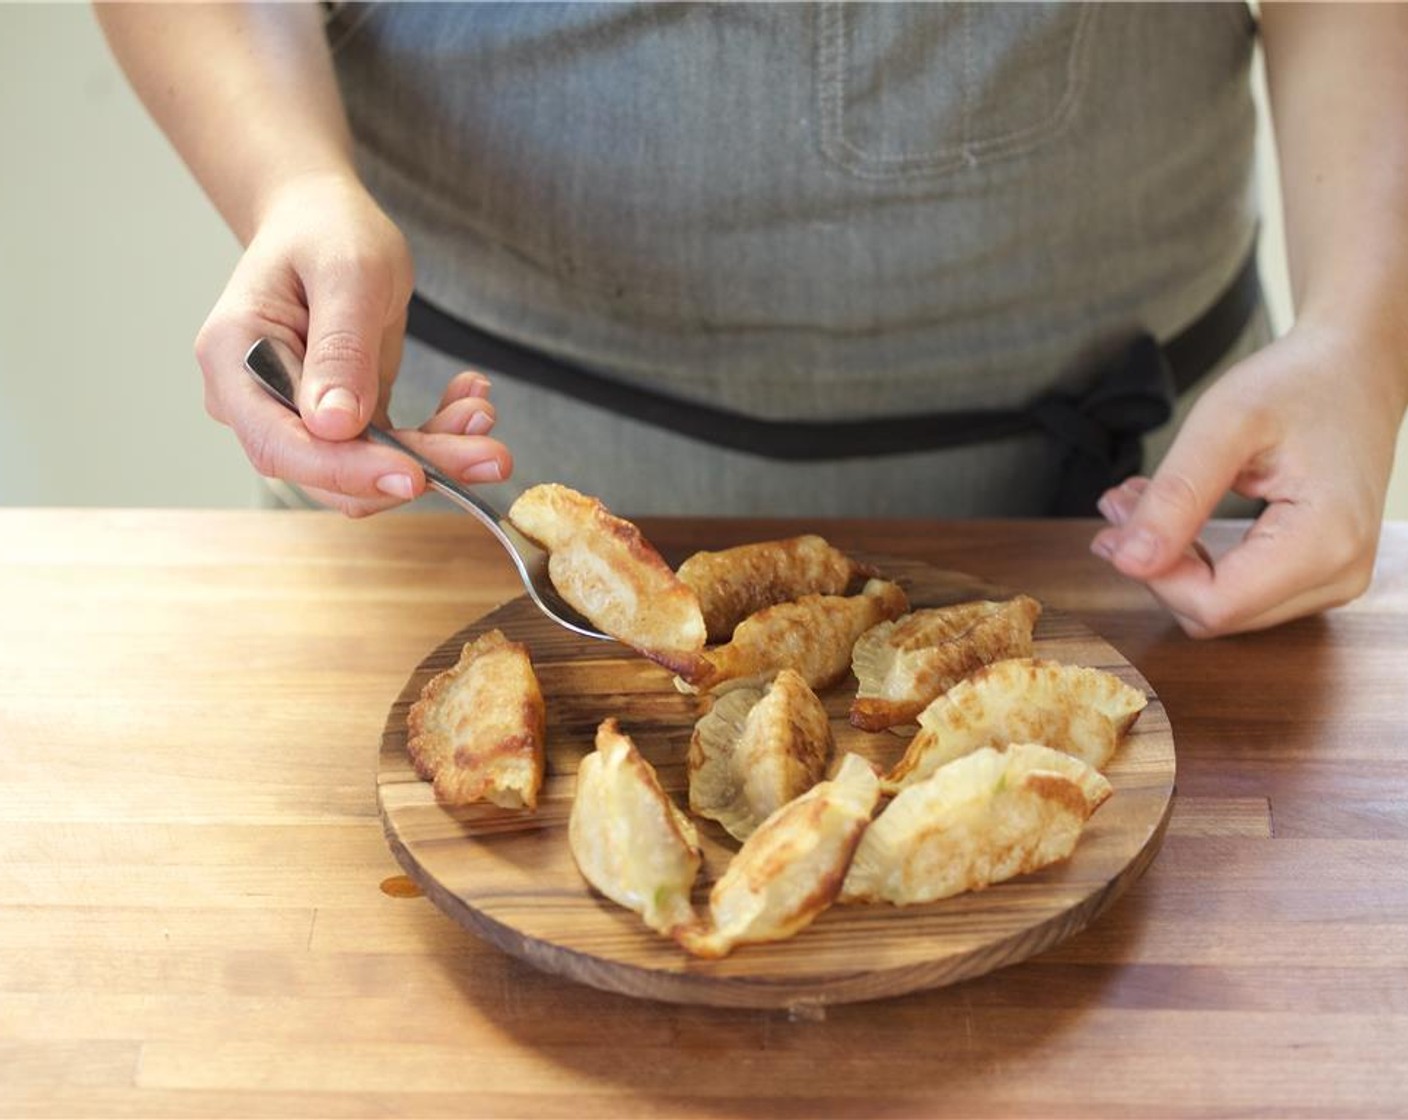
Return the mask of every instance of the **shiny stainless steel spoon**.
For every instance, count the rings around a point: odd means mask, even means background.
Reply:
[[[521,533],[490,504],[442,472],[438,467],[388,432],[369,424],[363,437],[396,449],[414,460],[424,471],[429,486],[477,518],[503,546],[512,560],[531,600],[552,621],[575,633],[594,639],[613,640],[596,629],[560,597],[549,578],[546,552]],[[297,414],[298,409],[294,401],[298,372],[297,361],[284,349],[265,337],[255,343],[244,358],[245,367],[271,396]]]

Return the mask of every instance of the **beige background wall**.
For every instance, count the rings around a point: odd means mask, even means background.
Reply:
[[[0,505],[244,505],[254,499],[255,485],[234,438],[205,417],[191,341],[236,258],[237,246],[145,115],[107,53],[90,10],[85,4],[0,5]]]
[[[86,4],[0,4],[0,505],[239,506],[253,502],[256,488],[233,437],[206,417],[190,344],[229,273],[238,248],[143,112],[108,55]],[[1389,516],[1408,519],[1408,435],[1402,435]],[[1272,228],[1265,246],[1274,313],[1285,323],[1288,303],[1278,279],[1279,231]]]

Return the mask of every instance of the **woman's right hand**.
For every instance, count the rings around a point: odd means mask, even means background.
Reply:
[[[247,249],[195,343],[210,415],[233,429],[257,471],[298,484],[321,500],[354,516],[374,512],[421,494],[426,481],[421,470],[406,454],[357,438],[370,421],[386,427],[388,399],[398,368],[413,277],[406,240],[366,192],[356,173],[353,145],[318,4],[101,4],[95,12],[134,89]],[[455,478],[479,483],[507,477],[511,462],[505,447],[485,435],[495,419],[482,376],[463,374],[453,380],[437,412],[418,429],[396,434]],[[267,395],[243,368],[244,355],[261,336],[287,345],[304,362],[296,416]]]
[[[319,500],[355,517],[383,510],[419,495],[426,485],[422,470],[405,454],[358,438],[369,422],[389,427],[387,408],[400,359],[414,270],[404,238],[352,175],[312,174],[284,183],[262,209],[248,247],[196,340],[196,355],[204,377],[206,409],[213,418],[233,429],[256,471],[297,484]],[[508,476],[512,462],[506,447],[486,435],[495,419],[484,376],[467,371],[452,380],[436,413],[417,430],[397,430],[396,435],[454,477],[470,483],[497,481]],[[303,371],[297,394],[298,417],[270,398],[243,368],[243,356],[261,336],[279,340],[302,358]]]

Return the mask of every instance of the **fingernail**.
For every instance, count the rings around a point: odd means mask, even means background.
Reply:
[[[1108,521],[1114,522],[1115,518],[1114,510],[1115,508],[1108,494],[1101,497],[1097,502],[1097,511]]]
[[[482,375],[476,375],[471,384],[470,396],[477,397],[487,397],[492,386],[492,382],[486,377]]]
[[[414,483],[409,475],[396,473],[384,475],[378,478],[375,484],[377,489],[386,495],[402,499],[408,500],[414,497]]]
[[[359,407],[357,397],[347,388],[340,386],[334,386],[327,390],[318,400],[316,408],[317,413],[338,412],[344,412],[356,417],[359,413]]]
[[[1099,558],[1108,561],[1113,557],[1115,549],[1114,541],[1106,537],[1098,536],[1090,543],[1090,552]]]
[[[1121,559],[1142,566],[1156,561],[1159,551],[1159,543],[1156,537],[1146,530],[1140,529],[1129,535],[1122,541],[1117,550]]]
[[[487,433],[493,426],[493,420],[487,412],[481,411],[476,411],[471,416],[464,429],[464,435],[481,435]]]
[[[461,477],[468,482],[479,482],[484,483],[502,481],[503,475],[497,460],[489,460],[474,464],[465,470]]]

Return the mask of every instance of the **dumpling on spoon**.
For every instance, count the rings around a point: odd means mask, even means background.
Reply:
[[[934,901],[1010,879],[1067,858],[1075,848],[1087,819],[1112,792],[1111,784],[1098,771],[1073,756],[1036,744],[1018,744],[1001,751],[986,747],[951,762],[899,793],[867,828],[848,871],[841,894],[842,902],[886,902],[904,905]]]
[[[1024,594],[1005,601],[975,601],[918,610],[894,620],[879,623],[861,636],[853,648],[852,665],[859,687],[849,715],[851,724],[862,729],[876,731],[913,721],[928,704],[972,672],[995,661],[1032,655],[1033,631],[1042,609],[1038,601]]]
[[[725,684],[736,684],[763,679],[787,667],[795,670],[812,689],[823,689],[838,682],[849,671],[852,648],[859,636],[876,623],[897,617],[909,609],[908,599],[899,584],[877,579],[868,580],[858,596],[809,595],[764,609],[739,622],[729,643],[708,649],[699,657],[696,672],[680,674],[688,684],[702,690],[715,690]]]
[[[932,702],[919,716],[919,730],[909,744],[903,757],[885,778],[886,792],[893,792],[928,776],[945,763],[984,747],[1001,748],[1012,742],[1039,742],[1077,757],[1099,770],[1110,762],[1119,742],[1148,703],[1144,693],[1102,670],[1041,659],[1008,659],[981,668]]]
[[[834,743],[827,710],[798,673],[786,668],[765,689],[737,688],[722,695],[696,724],[687,755],[690,809],[694,814],[718,821],[736,839],[745,840],[767,816],[821,780]]]
[[[511,506],[508,517],[515,526],[549,553],[548,570],[552,583],[565,600],[605,632],[675,672],[691,673],[707,636],[696,592],[683,584],[634,524],[611,513],[600,501],[554,482],[528,488]]]
[[[744,843],[710,893],[708,927],[684,929],[675,936],[688,952],[703,957],[723,957],[740,944],[784,940],[809,925],[837,896],[859,840],[870,820],[879,796],[879,783],[869,763],[856,754],[847,754],[834,779],[823,781],[770,815]]]
[[[601,722],[596,735],[595,749],[581,759],[568,826],[569,849],[584,878],[607,898],[641,915],[647,926],[668,936],[698,921],[689,899],[702,859],[695,826],[662,789],[655,771],[613,718]]]
[[[525,644],[509,641],[497,628],[464,645],[456,665],[430,679],[409,711],[407,751],[420,777],[433,780],[436,797],[445,804],[461,805],[485,799],[506,808],[535,808],[544,773],[545,703]]]
[[[810,534],[792,538],[747,544],[718,551],[700,551],[686,559],[677,572],[680,579],[698,594],[710,642],[727,642],[739,622],[762,609],[809,594],[843,595],[853,579],[874,574],[872,569],[857,563],[818,535]]]

